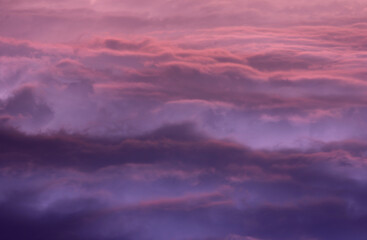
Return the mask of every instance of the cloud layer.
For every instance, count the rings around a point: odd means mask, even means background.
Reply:
[[[363,239],[366,234],[366,224],[367,210],[364,203],[367,197],[365,193],[366,177],[365,150],[367,143],[363,141],[335,142],[318,145],[307,151],[294,150],[272,151],[253,150],[232,142],[213,140],[196,132],[192,125],[185,124],[165,127],[138,138],[113,141],[60,134],[49,136],[25,136],[13,131],[5,130],[1,132],[1,182],[0,221],[4,227],[4,234],[10,238],[20,239],[26,236],[35,236],[31,239],[48,239],[54,235],[59,239],[344,239],[348,238]]]
[[[5,239],[131,240],[167,239],[188,240],[338,240],[367,238],[366,179],[366,125],[367,109],[366,60],[366,2],[362,1],[297,1],[211,0],[203,2],[176,0],[132,1],[100,0],[48,1],[0,0],[0,225]]]

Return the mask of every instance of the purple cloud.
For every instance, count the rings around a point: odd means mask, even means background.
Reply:
[[[54,1],[50,0],[14,1],[0,0],[0,235],[7,239],[138,240],[160,239],[165,240],[325,240],[366,239],[366,142],[367,92],[365,13],[367,8],[365,1],[296,1],[210,0],[203,2],[192,1],[98,0]]]

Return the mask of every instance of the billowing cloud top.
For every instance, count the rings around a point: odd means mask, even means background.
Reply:
[[[210,240],[367,240],[366,176],[367,136],[365,132],[367,115],[367,22],[367,2],[363,0],[290,1],[220,0],[195,1],[191,0],[33,0],[0,0],[0,235],[7,239],[56,240]]]

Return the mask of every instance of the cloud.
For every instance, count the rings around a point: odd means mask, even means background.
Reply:
[[[119,139],[99,139],[66,134],[29,136],[13,131],[3,130],[1,134],[1,177],[0,220],[7,229],[5,235],[20,239],[24,234],[37,233],[38,239],[46,239],[55,234],[61,239],[147,239],[151,238],[170,239],[209,239],[242,237],[246,239],[292,239],[299,237],[306,239],[342,239],[351,235],[358,239],[364,239],[366,212],[364,205],[367,196],[364,192],[366,166],[364,153],[357,150],[366,143],[362,141],[354,141],[334,143],[318,143],[312,148],[306,151],[292,149],[272,151],[251,149],[232,142],[215,140],[199,134],[192,125],[168,126],[137,138]]]
[[[24,88],[19,90],[11,97],[6,100],[3,104],[3,108],[0,112],[1,115],[8,117],[8,121],[14,122],[16,124],[22,124],[22,126],[39,127],[51,121],[53,117],[53,113],[49,106],[42,101],[42,99],[37,99],[34,94],[31,88]]]
[[[320,40],[320,26],[306,30],[315,32],[306,38],[297,28],[284,32],[270,32],[261,37],[275,41],[271,48],[264,47],[260,54],[253,54],[250,44],[248,52],[234,52],[232,48],[249,39],[237,40],[221,49],[217,47],[201,47],[199,43],[190,46],[177,39],[169,41],[150,37],[136,38],[100,37],[72,44],[46,44],[10,39],[1,40],[8,48],[0,60],[3,64],[1,83],[1,96],[4,102],[23,88],[31,87],[33,96],[51,111],[53,116],[32,125],[27,119],[14,118],[12,114],[4,113],[9,125],[30,133],[64,130],[70,132],[100,135],[136,136],[160,127],[165,124],[189,121],[195,122],[207,133],[220,138],[228,137],[255,147],[294,146],[298,140],[310,138],[324,141],[355,137],[365,134],[353,126],[362,124],[357,120],[364,116],[366,86],[363,80],[363,57],[343,43],[334,42],[346,51],[340,52],[325,50],[325,46],[316,43]],[[217,30],[218,41],[223,42],[226,34],[235,34],[239,31],[250,31],[258,37],[262,34],[259,29],[243,28]],[[304,42],[304,49],[300,51],[291,50],[296,44],[290,37],[297,35],[297,44]],[[288,36],[289,41],[282,45],[277,43],[276,39],[287,39],[283,36]],[[284,129],[280,140],[276,129]],[[341,71],[342,67],[351,66],[349,71]],[[347,126],[340,122],[351,122]]]
[[[366,59],[365,2],[361,0],[344,1],[300,1],[210,0],[203,2],[189,0],[59,1],[48,0],[14,1],[0,0],[0,224],[6,239],[135,240],[161,239],[194,240],[323,240],[366,239],[366,131]]]
[[[249,65],[253,67],[262,71],[270,71],[283,70],[287,71],[301,69],[318,69],[323,67],[321,66],[328,64],[326,59],[319,58],[312,56],[294,56],[294,53],[290,53],[284,52],[286,53],[269,53],[265,55],[256,55],[248,58]]]

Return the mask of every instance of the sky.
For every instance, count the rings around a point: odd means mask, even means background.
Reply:
[[[190,0],[0,0],[0,237],[12,240],[315,240],[367,240],[367,2],[363,0],[208,0],[204,1]]]

